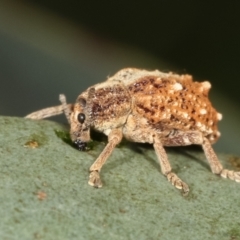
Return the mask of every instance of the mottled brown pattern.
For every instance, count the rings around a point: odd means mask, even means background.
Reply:
[[[95,92],[93,99],[92,97],[91,106],[91,117],[94,122],[102,121],[114,121],[114,118],[118,118],[122,116],[125,116],[130,109],[131,105],[131,97],[125,87],[121,84],[115,84],[109,87],[96,89]]]
[[[200,131],[213,142],[217,140],[219,134],[217,130],[217,112],[212,106],[208,98],[208,93],[209,89],[204,89],[201,83],[192,81],[192,77],[188,75],[172,75],[168,78],[163,78],[155,76],[145,76],[129,85],[128,88],[132,96],[135,100],[136,110],[139,114],[147,118],[150,125],[155,129],[162,131],[169,129],[175,128],[183,131],[194,130]],[[176,86],[182,87],[181,89],[177,90],[172,86],[177,83],[181,84]],[[201,115],[201,111],[206,113]]]

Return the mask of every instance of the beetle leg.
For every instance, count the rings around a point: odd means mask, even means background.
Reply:
[[[153,146],[154,148],[160,164],[162,173],[167,177],[168,181],[170,181],[176,188],[181,189],[184,195],[187,195],[189,191],[189,189],[188,185],[184,182],[174,173],[172,171],[167,155],[164,148],[163,147],[161,141],[156,137],[154,140]]]
[[[108,136],[108,143],[104,149],[90,168],[90,172],[88,184],[92,186],[98,188],[102,187],[102,183],[99,174],[102,167],[106,161],[113,151],[115,147],[122,139],[122,129],[113,129]]]
[[[240,172],[230,171],[232,170],[224,169],[223,167],[219,161],[211,145],[211,144],[207,138],[204,138],[202,145],[204,151],[207,159],[210,165],[211,169],[214,174],[217,174],[224,178],[228,178],[237,182],[240,182]]]

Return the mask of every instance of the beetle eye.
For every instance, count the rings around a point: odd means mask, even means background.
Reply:
[[[84,123],[85,119],[85,114],[81,113],[79,113],[77,119],[78,117],[78,121],[82,124]]]

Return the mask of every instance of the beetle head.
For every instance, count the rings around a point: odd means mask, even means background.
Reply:
[[[78,98],[74,106],[73,110],[71,114],[70,121],[71,126],[70,135],[73,142],[77,145],[78,149],[82,151],[86,150],[87,144],[90,140],[90,121],[87,109],[87,100],[83,93]]]

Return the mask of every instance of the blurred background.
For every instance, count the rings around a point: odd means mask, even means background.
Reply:
[[[219,126],[222,136],[214,148],[219,151],[227,153],[240,154],[240,133],[239,129],[240,117],[239,93],[240,83],[240,1],[180,1],[174,0],[130,1],[82,1],[70,0],[66,1],[46,0],[25,1],[19,0],[0,0],[0,115],[22,116],[39,109],[59,104],[58,97],[59,93],[65,93],[69,102],[74,102],[77,96],[90,85],[103,81],[109,76],[122,68],[129,67],[134,67],[152,70],[171,71],[178,73],[190,73],[197,81],[208,80],[212,83],[210,97],[214,105],[224,116]],[[63,116],[58,121],[66,122]]]

